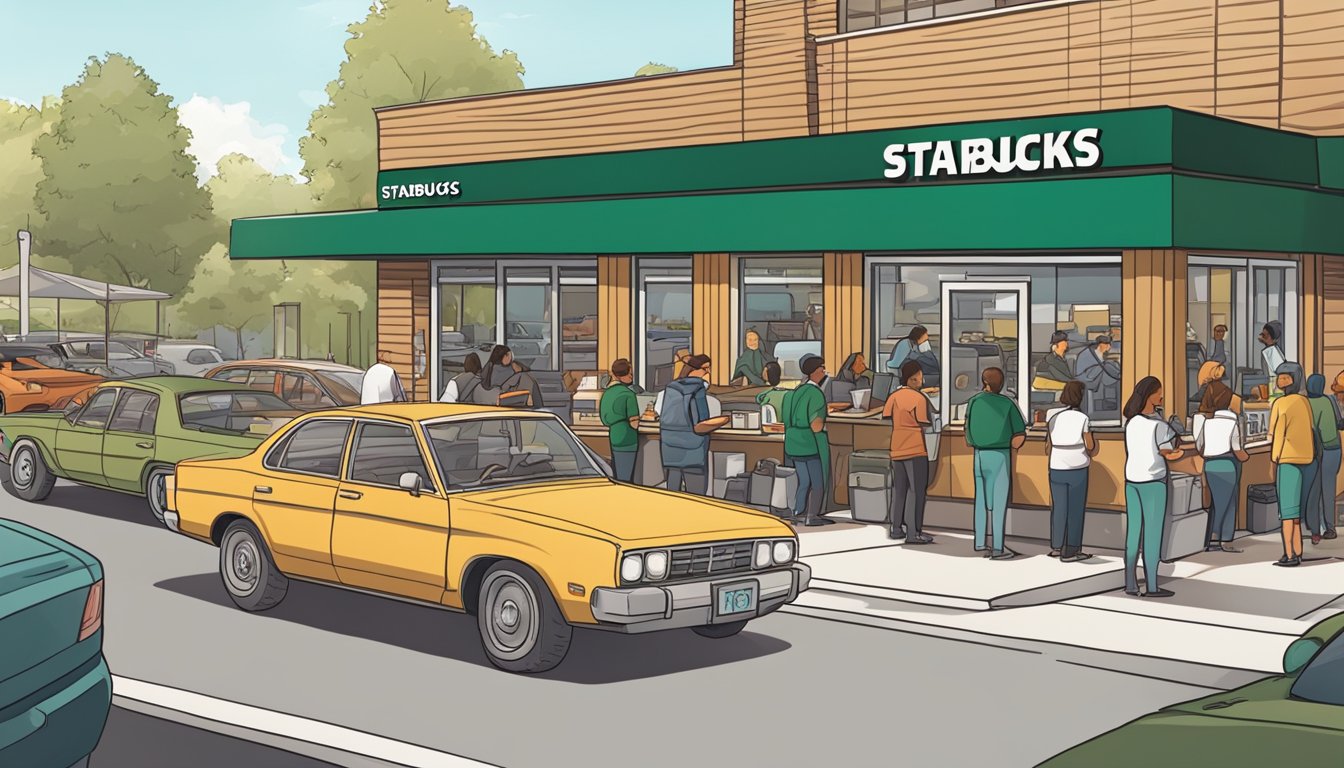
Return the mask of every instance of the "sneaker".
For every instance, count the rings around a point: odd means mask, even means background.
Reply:
[[[905,539],[905,545],[928,545],[932,543],[932,539],[927,537],[914,536],[910,536]]]
[[[1220,544],[1215,542],[1207,545],[1204,551],[1207,552],[1218,552],[1223,550]]]
[[[807,521],[803,524],[807,527],[816,527],[835,524],[835,520],[820,518],[814,518]]]
[[[1314,545],[1319,545],[1322,539],[1322,534],[1311,534],[1311,543]]]
[[[1164,589],[1157,589],[1157,590],[1146,592],[1144,597],[1149,598],[1165,598],[1174,596],[1174,592]]]
[[[1003,551],[995,553],[991,555],[991,560],[1009,560],[1014,558],[1019,554],[1012,550],[1005,548]]]
[[[1336,530],[1332,529],[1323,534],[1322,538],[1329,540],[1337,539],[1337,534]]]
[[[1080,562],[1090,559],[1094,556],[1090,553],[1080,552],[1069,556],[1061,558],[1061,562]]]
[[[1244,551],[1238,548],[1232,547],[1229,543],[1225,543],[1220,547],[1220,551],[1228,553],[1240,553]]]
[[[1132,597],[1141,597],[1140,592],[1136,589],[1132,590],[1126,589],[1125,594]]]
[[[888,539],[894,540],[898,540],[906,538],[906,534],[901,531],[889,530],[887,534]]]
[[[1052,558],[1057,558],[1061,557],[1061,549],[1051,549],[1048,556]]]

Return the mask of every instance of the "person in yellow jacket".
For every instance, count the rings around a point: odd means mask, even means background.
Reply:
[[[1316,459],[1316,442],[1311,404],[1302,392],[1304,377],[1301,365],[1286,361],[1276,369],[1276,385],[1285,394],[1274,402],[1270,415],[1269,430],[1272,442],[1272,459],[1275,469],[1275,478],[1285,555],[1274,565],[1288,567],[1300,565],[1303,551],[1301,516],[1311,479],[1308,475]]]

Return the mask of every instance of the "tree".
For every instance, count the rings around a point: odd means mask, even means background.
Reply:
[[[200,261],[175,311],[178,320],[199,329],[220,325],[233,331],[238,337],[238,357],[245,357],[242,338],[244,331],[261,329],[271,322],[275,294],[284,282],[284,266],[279,262],[260,260],[233,261],[229,259],[226,245],[216,244]]]
[[[218,173],[207,182],[206,187],[210,194],[221,241],[227,238],[230,222],[234,219],[256,216],[301,213],[311,210],[312,198],[306,185],[298,183],[292,176],[272,174],[253,159],[243,154],[235,153],[222,157],[218,164]]]
[[[90,58],[79,80],[63,90],[60,117],[51,132],[37,137],[34,150],[41,160],[43,176],[36,189],[36,207],[46,218],[41,232],[34,235],[46,254],[66,258],[79,275],[178,294],[185,287],[201,254],[213,241],[214,227],[208,192],[197,185],[195,160],[186,152],[190,132],[182,126],[167,94],[129,57],[111,53],[104,59]]]
[[[377,134],[373,108],[521,89],[523,68],[515,54],[507,50],[497,55],[477,33],[472,14],[465,6],[451,6],[448,0],[386,0],[372,7],[366,19],[349,27],[350,38],[345,45],[346,56],[337,78],[327,85],[328,103],[313,111],[308,135],[299,141],[305,176],[310,180],[313,194],[322,211],[376,206]]]
[[[46,98],[39,107],[0,100],[0,245],[8,247],[14,245],[17,229],[36,228],[42,219],[34,209],[34,197],[37,185],[43,177],[41,161],[34,155],[34,144],[38,136],[51,130],[59,114],[59,102],[53,98]]]
[[[285,262],[285,278],[273,295],[273,303],[296,302],[301,305],[302,345],[305,355],[311,357],[323,357],[330,351],[344,362],[346,345],[346,319],[341,313],[351,313],[351,337],[356,336],[356,313],[366,308],[370,293],[358,283],[349,280],[341,266],[327,261],[299,261]],[[359,359],[358,349],[352,339],[350,346],[353,358]],[[367,333],[363,338],[371,340]]]
[[[634,75],[636,77],[641,77],[679,72],[678,68],[660,63],[651,62],[639,68]]]

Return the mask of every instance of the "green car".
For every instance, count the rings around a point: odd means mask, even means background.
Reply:
[[[1066,751],[1041,765],[1048,768],[1164,765],[1255,766],[1291,765],[1302,766],[1344,765],[1344,612],[1318,623],[1287,648],[1284,657],[1284,673],[1235,689],[1162,709]]]
[[[103,570],[97,559],[69,543],[22,524],[0,518],[0,767],[84,766],[101,738],[111,705],[112,679],[102,653]]]
[[[166,507],[165,482],[178,461],[200,458],[224,458],[249,454],[276,428],[300,412],[274,395],[228,383],[190,377],[160,376],[105,382],[92,390],[82,405],[73,403],[61,414],[18,414],[0,417],[0,457],[8,463],[7,488],[14,496],[33,503],[47,498],[57,478],[147,497],[151,511],[162,524]]]

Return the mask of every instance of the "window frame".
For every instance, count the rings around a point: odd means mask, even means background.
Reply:
[[[634,346],[632,364],[636,374],[636,381],[645,392],[657,392],[652,387],[652,382],[647,380],[646,361],[648,357],[648,322],[646,285],[651,284],[685,285],[691,288],[691,341],[687,347],[693,347],[695,327],[694,257],[664,256],[637,257],[632,269],[637,293],[637,305],[633,308],[636,316],[634,325],[640,342]],[[658,274],[646,275],[644,269],[686,269],[687,276]]]
[[[910,8],[903,8],[900,12],[903,16],[903,21],[883,23],[882,0],[873,0],[874,9],[871,13],[864,11],[858,12],[862,18],[872,17],[872,26],[851,29],[849,7],[852,0],[836,0],[837,16],[837,34],[844,35],[860,34],[911,26],[945,22],[950,20],[1012,11],[1036,5],[1054,6],[1063,3],[1076,2],[1080,0],[992,0],[992,7],[983,8],[944,15],[938,15],[938,7],[953,4],[964,0],[925,0],[931,11],[931,15],[927,18],[909,20],[908,15]],[[897,13],[892,10],[886,13]]]
[[[822,309],[823,317],[822,338],[816,340],[820,347],[820,354],[825,360],[826,352],[824,334],[828,318],[824,300],[825,280],[825,257],[820,253],[802,253],[791,252],[770,254],[734,254],[732,269],[734,281],[731,299],[732,305],[731,320],[733,335],[730,346],[731,358],[725,367],[730,373],[743,349],[745,332],[748,328],[745,318],[748,285],[772,285],[801,284],[817,286],[823,294]],[[814,260],[820,272],[817,278],[805,277],[796,278],[782,277],[757,277],[748,279],[747,270],[755,260],[787,260]],[[763,332],[762,345],[768,343]]]
[[[143,396],[151,399],[154,416],[154,427],[157,428],[159,411],[162,400],[158,393],[128,387],[122,388],[122,394],[117,398],[109,418],[106,431],[125,434],[146,435],[156,435],[155,428],[148,431],[142,430],[144,415],[150,410],[143,412],[135,429],[128,429],[114,428],[113,424],[125,405],[134,397]]]
[[[85,429],[107,431],[124,387],[109,387],[100,390],[90,397],[76,418],[73,426]],[[109,408],[106,422],[100,426],[95,426],[83,423],[90,408],[98,398],[110,392],[112,397],[112,404]]]
[[[423,443],[429,447],[433,460],[433,471],[437,473],[446,498],[459,494],[474,493],[498,488],[501,486],[489,486],[468,488],[449,483],[447,473],[432,450],[433,442],[428,432],[431,428],[449,424],[478,421],[495,421],[506,419],[519,421],[530,420],[554,422],[567,434],[582,455],[598,473],[593,479],[613,479],[603,469],[604,462],[578,437],[568,425],[552,414],[536,411],[516,411],[506,414],[461,414],[417,422]],[[587,476],[561,479],[547,478],[541,481],[562,482],[588,479]]]
[[[266,469],[278,473],[311,477],[337,481],[341,481],[341,468],[349,452],[350,440],[353,430],[354,419],[347,417],[322,417],[301,421],[290,428],[267,452],[263,459],[262,465]],[[283,467],[279,463],[287,452],[296,434],[308,426],[324,423],[336,423],[345,424],[347,431],[342,447],[336,474],[332,475]]]
[[[420,494],[443,498],[437,486],[441,485],[442,478],[435,478],[431,463],[427,459],[422,439],[417,434],[417,422],[410,423],[372,418],[361,417],[353,419],[354,424],[348,437],[342,464],[340,483],[366,487],[388,489],[405,492],[399,485],[379,483],[352,478],[353,463],[356,457],[357,442],[365,428],[373,425],[406,429],[419,454],[425,473],[425,478],[432,484],[421,488]]]
[[[1301,362],[1300,330],[1302,321],[1302,313],[1300,304],[1302,273],[1301,263],[1294,259],[1272,259],[1191,253],[1187,260],[1186,279],[1189,280],[1190,269],[1194,267],[1243,269],[1244,276],[1242,288],[1244,292],[1233,296],[1234,303],[1243,312],[1236,327],[1229,327],[1230,332],[1239,332],[1238,344],[1244,344],[1245,359],[1241,360],[1245,368],[1262,368],[1262,361],[1255,347],[1262,325],[1256,318],[1255,301],[1257,293],[1256,274],[1257,269],[1278,269],[1285,273],[1283,296],[1284,311],[1283,336],[1280,341],[1286,361]],[[1235,378],[1231,386],[1236,386],[1235,377],[1238,371],[1234,370],[1228,373]]]

